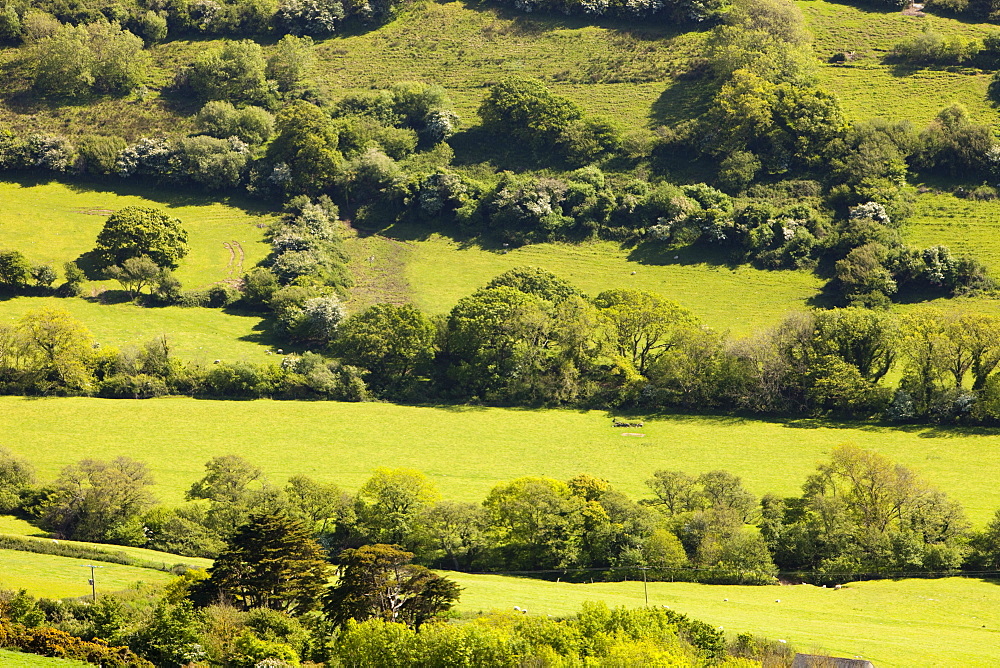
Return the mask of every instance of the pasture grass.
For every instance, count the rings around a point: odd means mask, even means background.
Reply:
[[[908,243],[919,248],[926,248],[938,244],[948,246],[954,254],[971,256],[984,263],[995,275],[1000,274],[1000,249],[996,242],[1000,233],[1000,200],[980,201],[960,198],[946,192],[928,192],[916,196],[913,214],[904,227]]]
[[[262,362],[276,360],[266,355],[273,343],[268,326],[259,315],[205,308],[166,307],[146,308],[130,303],[106,304],[75,298],[35,297],[21,297],[0,302],[0,324],[13,324],[27,312],[45,307],[52,307],[66,310],[86,325],[98,344],[117,347],[140,346],[159,336],[165,336],[172,353],[179,359],[204,364],[220,359],[228,361],[244,360]]]
[[[90,563],[86,560],[11,550],[0,550],[0,588],[19,590],[24,589],[36,596],[58,598],[86,596],[92,592],[88,582],[90,570],[83,567]],[[173,576],[165,572],[104,562],[100,562],[101,569],[96,569],[97,593],[119,591],[135,586],[139,583],[161,584],[168,582]]]
[[[263,241],[263,229],[275,217],[257,205],[240,199],[216,201],[209,197],[172,190],[161,190],[117,184],[113,187],[93,182],[81,183],[28,180],[0,180],[0,237],[3,249],[19,249],[34,263],[51,263],[61,276],[63,264],[91,250],[108,214],[130,205],[155,206],[180,219],[189,235],[190,254],[181,261],[176,274],[186,289],[204,288],[218,282],[236,279],[264,258],[269,249]],[[138,345],[164,334],[179,357],[199,362],[245,359],[264,361],[270,340],[268,330],[259,316],[201,308],[141,308],[121,299],[120,285],[113,281],[92,281],[87,284],[88,299],[68,299],[25,297],[0,300],[0,323],[14,322],[28,311],[47,306],[63,308],[84,322],[101,345]],[[239,249],[232,252],[224,244],[239,241]]]
[[[8,650],[4,650],[0,649],[0,667],[19,668],[56,668],[85,667],[91,665],[84,662],[73,660],[48,657]]]
[[[838,96],[848,119],[856,121],[877,117],[911,121],[919,128],[926,126],[941,109],[955,103],[964,105],[976,122],[994,125],[1000,121],[1000,114],[985,96],[991,74],[973,68],[965,67],[937,68],[913,68],[884,62],[884,58],[897,43],[916,36],[926,29],[948,36],[975,39],[996,31],[995,25],[973,23],[929,14],[922,17],[905,16],[897,9],[891,10],[818,0],[796,0],[814,37],[813,48],[820,63],[817,72],[820,85]],[[845,64],[829,64],[828,59],[836,52],[855,52],[856,60]]]
[[[648,582],[649,605],[662,605],[723,628],[731,635],[747,631],[774,640],[785,640],[797,651],[871,660],[878,668],[932,666],[988,667],[1000,663],[1000,587],[996,581],[959,578],[856,582],[837,590],[807,585],[761,587]],[[464,588],[457,610],[467,613],[494,610],[510,611],[515,606],[528,609],[530,614],[565,616],[577,612],[585,601],[604,601],[610,606],[642,607],[645,603],[643,582],[579,584],[548,582],[524,578],[446,573]]]
[[[745,265],[732,267],[720,262],[710,251],[691,247],[654,255],[622,247],[619,243],[598,241],[579,244],[546,243],[499,251],[468,244],[437,234],[428,234],[409,228],[392,229],[395,239],[378,236],[349,241],[355,274],[368,277],[360,282],[365,293],[357,298],[357,309],[383,295],[390,301],[407,300],[428,313],[444,313],[495,276],[515,266],[537,266],[554,272],[592,297],[606,289],[631,287],[655,292],[686,306],[713,328],[744,334],[775,324],[789,311],[805,309],[809,300],[818,294],[823,281],[812,273],[796,271],[764,271]],[[388,280],[401,272],[405,280]]]
[[[576,100],[589,112],[611,116],[630,126],[643,127],[649,122],[650,109],[672,77],[686,68],[688,58],[696,53],[704,35],[664,25],[606,22],[594,26],[588,18],[547,15],[528,15],[480,3],[451,2],[416,2],[402,11],[396,20],[375,30],[359,34],[333,37],[319,43],[314,78],[335,97],[354,91],[385,87],[399,81],[413,80],[439,84],[448,89],[466,126],[476,123],[475,110],[487,92],[487,86],[506,76],[517,74],[545,79],[554,91]]]
[[[203,288],[227,279],[237,278],[265,257],[269,249],[263,240],[264,228],[275,216],[258,205],[244,200],[230,200],[173,189],[155,189],[116,183],[112,186],[91,182],[81,183],[8,179],[0,182],[0,236],[4,248],[22,251],[33,263],[51,263],[61,275],[63,263],[74,260],[93,249],[97,237],[110,213],[128,206],[148,206],[158,208],[179,219],[188,234],[189,254],[181,260],[175,274],[186,289]],[[232,254],[223,244],[238,241],[244,252]],[[117,282],[104,281],[94,286],[121,289]]]
[[[204,401],[181,397],[137,401],[78,398],[31,399],[0,396],[0,432],[11,451],[32,461],[43,481],[53,479],[62,467],[86,457],[105,459],[123,455],[147,462],[155,479],[155,491],[166,504],[181,503],[185,489],[204,475],[204,463],[218,455],[238,454],[262,468],[273,483],[282,484],[292,475],[301,474],[356,490],[378,466],[415,468],[426,473],[445,498],[479,503],[496,483],[522,476],[547,476],[565,480],[582,472],[602,477],[634,499],[648,495],[644,482],[657,469],[679,469],[694,474],[722,468],[739,475],[754,494],[798,495],[805,479],[836,445],[850,443],[877,451],[909,467],[962,504],[975,525],[984,525],[1000,505],[994,472],[1000,468],[1000,432],[988,429],[891,428],[867,424],[803,420],[751,420],[731,417],[669,415],[647,420],[642,438],[630,437],[611,427],[608,412],[591,411],[405,406],[377,403],[242,401]]]

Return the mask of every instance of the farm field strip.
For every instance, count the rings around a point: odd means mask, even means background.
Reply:
[[[649,605],[663,605],[725,629],[729,633],[749,632],[775,640],[785,640],[800,652],[828,653],[845,657],[863,656],[880,668],[939,666],[988,667],[1000,663],[1000,587],[997,582],[962,578],[853,582],[839,590],[805,585],[763,587],[655,582],[648,583]],[[464,588],[458,608],[461,612],[511,611],[515,605],[535,614],[560,616],[574,613],[585,601],[604,601],[610,606],[642,607],[645,603],[643,582],[579,584],[548,582],[522,578],[447,572]]]
[[[90,561],[53,555],[10,550],[0,550],[0,588],[19,590],[26,589],[33,595],[54,598],[85,596],[91,593],[89,569],[84,568]],[[152,569],[127,566],[99,561],[101,568],[96,571],[98,593],[124,590],[139,582],[154,583],[165,583],[173,577],[168,573]]]
[[[147,462],[157,483],[155,491],[165,503],[181,503],[184,491],[204,474],[204,463],[217,455],[239,454],[262,468],[276,485],[299,473],[355,490],[379,466],[416,468],[428,474],[446,499],[480,502],[494,484],[521,476],[536,475],[566,479],[583,472],[608,479],[616,488],[637,499],[648,495],[644,482],[656,469],[681,469],[693,474],[721,468],[741,476],[754,494],[799,495],[802,482],[836,445],[848,442],[877,451],[911,468],[963,504],[972,522],[983,526],[1000,504],[1000,490],[995,483],[1000,466],[1000,436],[988,429],[889,428],[870,425],[803,420],[748,420],[730,417],[671,416],[646,421],[645,438],[623,438],[605,412],[457,407],[420,407],[375,403],[244,401],[205,401],[180,397],[144,400],[73,398],[31,399],[0,396],[0,432],[10,450],[33,461],[42,480],[53,478],[62,467],[85,457],[104,459],[124,455]]]

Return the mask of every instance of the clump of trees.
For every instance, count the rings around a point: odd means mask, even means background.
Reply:
[[[220,362],[207,367],[175,360],[162,337],[136,349],[95,348],[88,330],[67,313],[53,308],[30,313],[14,326],[0,329],[0,381],[3,392],[30,394],[94,394],[107,397],[138,398],[176,394],[222,397],[322,398],[357,401],[373,398],[534,406],[595,406],[641,410],[690,409],[777,415],[834,415],[895,420],[994,425],[1000,416],[995,388],[1000,321],[990,315],[921,309],[904,316],[858,306],[792,314],[776,327],[741,340],[704,327],[690,311],[655,294],[629,289],[608,290],[590,298],[552,274],[536,268],[517,268],[499,276],[478,291],[460,300],[447,316],[434,319],[408,305],[380,304],[346,316],[326,266],[307,250],[324,247],[322,232],[331,223],[322,205],[302,199],[302,209],[280,222],[271,266],[251,270],[227,302],[271,309],[284,336],[311,350],[266,364]],[[910,271],[945,282],[957,266],[938,250],[913,257]],[[121,272],[141,264],[162,281],[162,270],[149,260],[127,261]],[[292,267],[314,267],[289,279],[276,273]]]
[[[149,56],[143,49],[143,40],[119,24],[103,19],[84,25],[61,24],[57,21],[38,34],[29,35],[28,58],[33,74],[33,88],[42,95],[56,97],[73,98],[93,93],[125,94],[140,86],[145,77]]]

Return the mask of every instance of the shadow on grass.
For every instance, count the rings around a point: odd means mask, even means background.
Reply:
[[[648,266],[701,266],[706,265],[734,269],[742,263],[733,261],[732,257],[719,249],[701,245],[673,246],[662,242],[652,241],[640,241],[631,251],[627,257],[629,261]]]
[[[649,118],[652,125],[672,125],[682,121],[697,118],[707,111],[710,104],[719,89],[720,82],[707,78],[689,79],[679,78],[669,83],[651,107]]]
[[[204,206],[220,203],[238,209],[248,215],[266,215],[279,213],[280,205],[250,199],[240,194],[206,193],[174,185],[155,184],[141,181],[124,181],[113,177],[101,178],[93,176],[61,176],[57,178],[52,175],[33,172],[5,172],[0,178],[2,182],[15,184],[23,188],[28,188],[52,184],[59,184],[76,193],[107,193],[111,195],[140,197],[169,208]]]

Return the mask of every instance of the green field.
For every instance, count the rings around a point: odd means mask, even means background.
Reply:
[[[85,567],[89,561],[52,555],[0,549],[0,589],[26,589],[33,595],[54,598],[75,597],[89,595],[92,589],[88,583],[91,571]],[[164,583],[174,577],[167,573],[146,568],[139,568],[104,562],[97,562],[102,567],[96,571],[96,577],[98,593],[124,590],[139,582],[154,583]]]
[[[126,206],[150,206],[165,210],[169,215],[179,218],[188,234],[190,252],[180,263],[175,273],[186,289],[203,288],[230,278],[238,278],[244,269],[250,269],[268,253],[268,247],[263,241],[263,229],[275,216],[245,201],[222,202],[205,195],[164,189],[133,188],[117,182],[113,189],[90,183],[77,185],[69,183],[0,181],[0,236],[4,249],[15,249],[24,253],[33,263],[52,263],[61,274],[62,265],[93,249],[96,238],[109,214]],[[239,242],[242,252],[233,253],[222,244]],[[116,282],[99,282],[92,287],[118,288]]]
[[[5,650],[0,650],[0,666],[14,668],[62,668],[81,667],[91,665],[83,662],[71,660],[46,657],[18,652]]]
[[[486,284],[493,277],[515,266],[540,266],[566,279],[591,296],[610,288],[632,287],[656,292],[685,305],[712,327],[743,334],[777,323],[788,311],[805,309],[807,300],[817,294],[823,281],[811,273],[796,271],[763,271],[748,266],[728,267],[707,251],[693,248],[674,250],[656,257],[636,259],[636,254],[614,242],[594,242],[579,244],[533,244],[503,253],[461,243],[436,233],[417,240],[405,242],[376,236],[348,241],[355,259],[353,270],[368,303],[374,299],[407,300],[428,313],[446,313],[458,300]],[[401,237],[411,236],[417,231],[405,228]],[[368,259],[374,257],[375,270],[370,270]],[[382,268],[380,276],[369,275]]]
[[[189,234],[190,253],[181,262],[176,274],[186,289],[202,288],[227,279],[235,279],[265,256],[269,247],[263,242],[263,229],[274,216],[245,202],[217,202],[206,197],[122,186],[107,190],[95,184],[47,183],[0,181],[0,248],[21,250],[33,263],[52,263],[61,274],[62,264],[92,249],[97,235],[110,212],[131,205],[156,206],[179,218]],[[119,300],[120,292],[108,303],[100,296],[103,289],[120,290],[120,286],[109,280],[88,283],[89,299],[21,298],[0,300],[0,325],[15,321],[30,310],[53,305],[67,310],[86,324],[99,344],[121,346],[143,343],[164,334],[179,358],[205,363],[215,359],[264,361],[270,342],[259,317],[226,313],[214,308],[142,308]],[[232,252],[222,244],[239,241],[239,250]]]
[[[876,450],[912,468],[963,504],[974,523],[982,525],[1000,505],[1000,492],[994,474],[1000,467],[1000,435],[994,430],[914,428],[900,429],[807,420],[756,421],[722,417],[664,417],[647,422],[644,438],[626,437],[611,427],[607,413],[592,411],[414,407],[374,403],[243,401],[232,402],[171,398],[136,401],[76,398],[29,399],[0,396],[0,431],[8,448],[34,462],[43,480],[54,477],[61,467],[85,457],[104,458],[125,455],[148,462],[163,502],[180,503],[185,489],[203,475],[205,462],[215,455],[238,454],[261,466],[277,484],[298,473],[355,489],[379,466],[416,468],[428,474],[446,498],[479,502],[494,484],[523,475],[542,475],[565,479],[584,472],[603,477],[634,498],[646,495],[645,481],[657,468],[681,469],[693,473],[722,468],[739,474],[753,493],[797,494],[803,480],[835,445],[848,442]]]
[[[996,581],[950,578],[946,579],[857,582],[838,590],[807,585],[759,587],[665,583],[648,583],[649,605],[665,605],[734,633],[751,632],[776,640],[785,640],[798,651],[867,658],[879,668],[954,667],[986,667],[1000,664],[1000,587]],[[570,615],[585,601],[603,600],[610,606],[644,606],[643,582],[583,584],[553,583],[521,578],[447,573],[464,587],[458,610],[466,612],[527,608],[530,614]]]
[[[99,344],[121,347],[132,345],[140,346],[156,337],[165,335],[172,352],[180,359],[204,364],[219,359],[227,360],[274,361],[266,352],[272,349],[271,340],[260,317],[246,314],[227,313],[218,309],[173,307],[157,308],[145,308],[130,303],[102,304],[75,298],[69,299],[50,297],[22,297],[0,302],[0,324],[13,324],[28,311],[44,307],[54,307],[66,310],[84,323]]]
[[[1000,112],[988,102],[986,95],[990,74],[971,68],[899,68],[881,61],[896,43],[919,35],[925,28],[947,36],[957,36],[967,39],[980,38],[997,30],[995,25],[970,23],[946,17],[930,15],[919,17],[905,16],[898,10],[882,10],[820,0],[797,0],[814,38],[814,49],[821,64],[818,71],[820,85],[838,96],[849,120],[858,120],[877,117],[911,121],[918,128],[923,127],[943,108],[957,102],[966,107],[975,121],[995,125],[1000,121]],[[857,59],[849,64],[831,64],[826,61],[836,52],[855,52]]]

